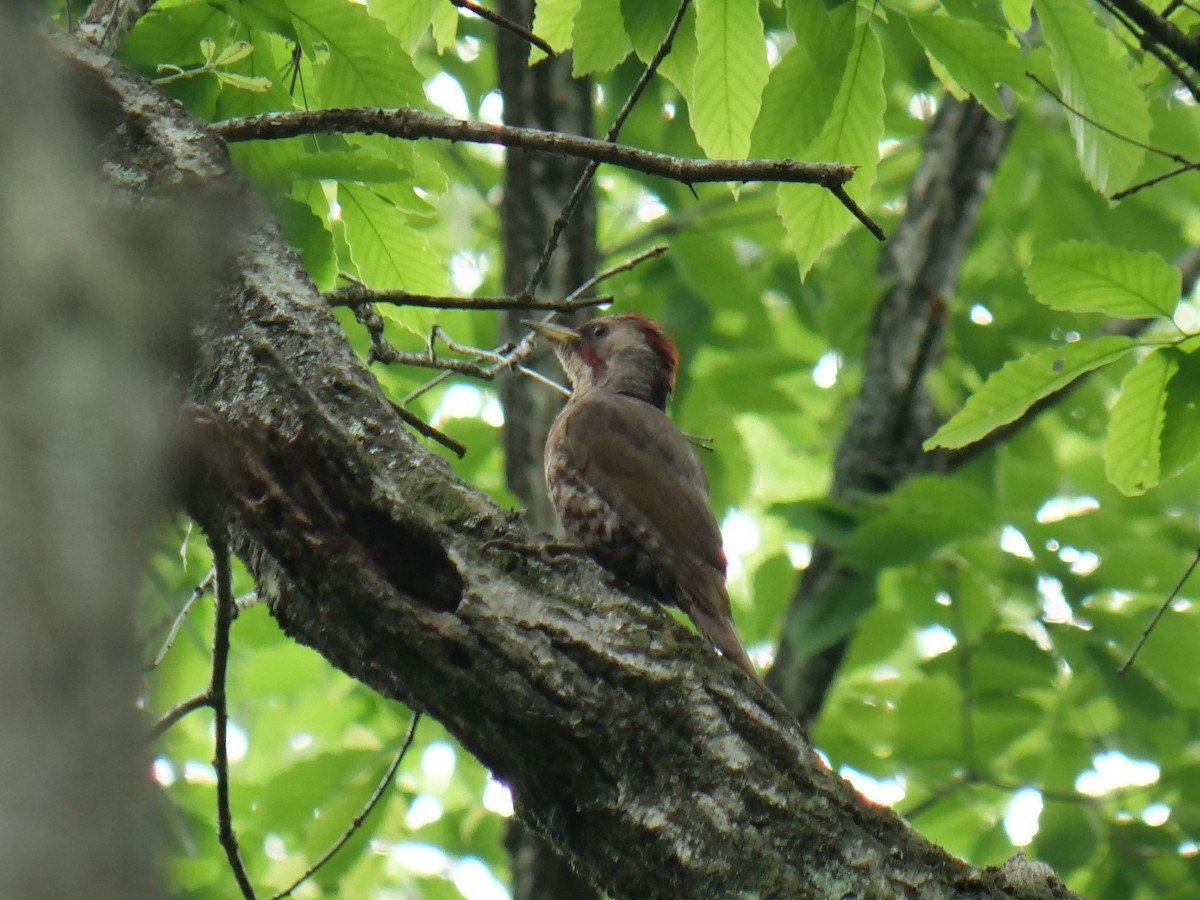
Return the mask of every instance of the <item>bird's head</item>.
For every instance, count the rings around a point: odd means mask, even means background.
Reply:
[[[678,361],[678,353],[674,343],[658,323],[637,313],[622,313],[594,319],[574,329],[554,324],[529,321],[525,323],[551,342],[575,392],[580,393],[593,389],[608,390],[637,397],[663,410],[673,388]]]

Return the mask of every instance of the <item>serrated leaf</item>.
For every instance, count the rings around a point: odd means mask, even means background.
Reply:
[[[879,142],[883,134],[883,118],[886,102],[883,86],[883,57],[879,42],[872,30],[864,25],[850,55],[840,89],[821,133],[801,156],[806,159],[832,160],[858,166],[855,176],[846,187],[848,193],[862,206],[866,206],[876,177]],[[858,221],[830,192],[807,185],[783,184],[778,187],[778,209],[804,277],[821,253]]]
[[[1097,23],[1088,5],[1074,0],[1036,0],[1035,4],[1045,40],[1052,50],[1052,62],[1064,102],[1071,108],[1064,112],[1076,145],[1076,153],[1085,177],[1099,192],[1107,194],[1129,183],[1142,163],[1145,153],[1140,145],[1149,142],[1151,121],[1146,98],[1134,81],[1126,62],[1127,52],[1104,27]]]
[[[443,293],[446,288],[446,276],[423,235],[410,225],[408,214],[373,188],[345,183],[339,185],[338,194],[345,237],[359,278],[371,287],[400,289],[425,293]],[[407,309],[400,310],[386,305],[379,308],[382,315],[425,338],[434,320],[433,310]]]
[[[1032,0],[1001,0],[1001,6],[1006,20],[1015,32],[1024,32],[1029,28],[1032,22]]]
[[[233,64],[250,56],[254,51],[253,45],[247,41],[236,41],[224,49],[213,64],[220,66]]]
[[[621,11],[632,46],[641,60],[646,63],[655,55],[675,15],[675,10],[668,4],[648,3],[643,0],[621,0]],[[661,62],[658,72],[672,83],[687,103],[692,103],[695,65],[697,53],[695,4],[690,4],[672,43],[670,52]]]
[[[619,0],[582,0],[573,28],[573,75],[577,77],[585,74],[610,71],[626,57],[632,48],[626,33]]]
[[[458,22],[458,9],[451,4],[439,3],[435,8],[432,23],[432,30],[438,54],[443,54],[453,47],[457,36]]]
[[[1038,301],[1054,309],[1072,311],[1100,312],[1114,317],[1137,318],[1172,315],[1181,293],[1181,275],[1178,269],[1168,264],[1156,253],[1142,253],[1090,242],[1065,242],[1039,254],[1026,271],[1026,282]]]
[[[1163,351],[1177,356],[1178,370],[1168,384],[1160,448],[1160,468],[1163,479],[1177,475],[1200,458],[1200,353],[1184,354],[1172,349]]]
[[[1103,453],[1107,478],[1111,483],[1128,496],[1141,494],[1158,483],[1160,474],[1160,440],[1164,419],[1168,384],[1178,369],[1178,360],[1175,354],[1159,350],[1149,353],[1123,379],[1119,396],[1112,409]]]
[[[559,54],[570,47],[574,29],[574,23],[580,9],[582,0],[538,0],[535,7],[533,26],[533,32],[551,46]],[[546,58],[546,54],[535,46],[530,49],[529,64],[532,65]]]
[[[299,39],[310,58],[319,58],[313,47],[319,44],[328,49],[328,55],[316,68],[319,105],[330,107],[376,106],[387,108],[417,103],[424,99],[423,80],[401,42],[390,33],[382,21],[370,15],[364,6],[354,3],[330,3],[325,0],[288,0]]]
[[[407,52],[411,54],[428,27],[435,11],[447,5],[443,0],[371,0],[369,7],[371,13],[383,21],[389,31],[398,38]],[[453,9],[454,14],[457,15],[457,9]]]
[[[262,93],[269,91],[272,86],[271,80],[265,77],[253,76],[247,76],[218,70],[213,72],[216,78],[222,83],[241,90]]]
[[[1016,85],[1024,79],[1024,69],[1019,50],[998,34],[969,19],[958,19],[944,15],[911,18],[908,23],[914,35],[924,48],[931,61],[937,61],[954,81],[978,100],[994,117],[1004,119],[1010,115],[1001,101],[996,84]]]
[[[797,34],[805,34],[805,40],[790,48],[771,73],[763,94],[762,107],[752,137],[753,155],[763,157],[796,158],[819,134],[830,114],[839,91],[854,36],[854,6],[846,6],[828,15],[819,4],[802,4],[791,10],[789,20]]]
[[[710,158],[743,158],[749,153],[751,132],[760,109],[762,93],[769,75],[765,38],[757,0],[698,0],[697,21],[697,53],[691,121],[697,141]]]
[[[961,447],[978,440],[997,428],[1015,420],[1039,399],[1069,384],[1082,375],[1119,359],[1138,345],[1130,337],[1108,336],[1092,340],[1083,340],[1033,353],[1007,363],[992,375],[967,401],[963,408],[924,443],[924,449]]]

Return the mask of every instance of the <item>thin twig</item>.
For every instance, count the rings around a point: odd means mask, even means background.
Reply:
[[[240,856],[230,810],[227,742],[228,720],[226,677],[234,603],[230,551],[224,538],[210,534],[210,545],[216,573],[216,609],[212,658],[212,671],[210,689],[212,707],[214,711],[214,768],[216,779],[218,834],[219,842],[224,849],[231,869],[245,900],[256,900],[256,896]]]
[[[148,738],[153,740],[159,737],[186,715],[198,709],[213,706],[210,688],[205,688],[177,704],[161,717],[149,731]]]
[[[1181,165],[1192,165],[1187,159],[1179,155],[1129,137],[1103,124],[1070,104],[1036,75],[1028,70],[1025,75],[1036,83],[1042,90],[1048,94],[1061,106],[1072,114],[1087,123],[1113,137],[1125,143],[1171,160]]]
[[[570,300],[551,300],[535,299],[519,295],[470,297],[464,296],[444,296],[416,294],[400,290],[373,290],[360,285],[353,285],[326,292],[322,295],[327,304],[334,307],[355,307],[369,304],[382,303],[399,306],[445,309],[476,310],[552,310],[560,312],[568,312],[582,308],[604,305],[614,302],[611,295]]]
[[[599,161],[593,160],[585,168],[552,226],[542,253],[523,291],[526,296],[534,296],[547,270],[554,253],[572,215],[586,193],[598,168]],[[622,127],[637,101],[669,52],[691,0],[681,0],[675,16],[670,24],[662,41],[606,133],[605,142],[614,145]]]
[[[557,53],[550,44],[520,24],[509,19],[470,0],[449,0],[452,4],[458,8],[467,10],[490,22],[519,36],[529,43],[537,47],[550,57],[555,57]]]
[[[197,600],[210,588],[215,578],[215,568],[210,568],[205,577],[196,586],[175,617],[166,636],[159,650],[152,661],[144,668],[152,670],[159,666],[175,640],[184,620]]]
[[[631,270],[641,263],[665,254],[670,247],[666,244],[657,244],[632,256],[621,262],[606,268],[595,274],[586,280],[568,294],[567,301],[573,301],[603,281],[613,276]]]
[[[424,436],[441,444],[449,449],[461,460],[468,450],[465,445],[426,422],[410,410],[402,405],[393,403],[398,415],[408,424]]]
[[[480,351],[480,355],[474,360],[475,364],[484,375],[478,376],[490,381],[498,371],[507,368],[514,368],[521,373],[545,381],[549,381],[521,365],[533,351],[534,332],[529,331],[515,344],[504,344],[490,351]],[[647,260],[658,256],[667,251],[667,245],[660,244],[647,249],[592,276],[568,294],[566,300],[571,301],[613,275],[626,271]],[[445,371],[403,397],[400,403],[407,404],[448,379],[452,373]],[[484,367],[479,364],[488,358],[500,360],[489,367]],[[551,311],[544,319],[549,320],[555,315]],[[566,390],[559,385],[554,384],[555,389]]]
[[[1200,562],[1200,548],[1198,548],[1189,566],[1166,598],[1140,636],[1129,657],[1118,669],[1118,674],[1124,674],[1129,670],[1150,634]]]
[[[289,887],[272,895],[268,900],[278,900],[291,895],[294,891],[332,858],[363,824],[385,793],[413,741],[417,725],[422,714],[414,711],[405,735],[384,774],[362,809],[343,833],[326,851],[319,859],[315,862]]]

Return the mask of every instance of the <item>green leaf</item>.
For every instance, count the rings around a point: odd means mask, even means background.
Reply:
[[[1160,438],[1164,421],[1168,385],[1178,368],[1178,355],[1160,350],[1150,352],[1124,378],[1119,396],[1112,409],[1104,451],[1106,474],[1110,482],[1126,495],[1138,495],[1158,483],[1160,474]]]
[[[870,28],[865,26],[859,30],[859,39],[851,53],[837,98],[820,134],[801,156],[806,159],[831,160],[858,166],[855,176],[846,187],[849,194],[862,206],[866,207],[876,177],[879,142],[883,135],[883,115],[887,104],[883,86],[883,55],[878,39]],[[830,192],[808,185],[784,184],[778,187],[778,209],[804,277],[821,253],[858,221]]]
[[[657,52],[675,15],[673,5],[662,3],[650,3],[645,0],[621,0],[621,11],[628,36],[639,58],[647,63]],[[670,52],[661,63],[658,71],[673,84],[688,104],[692,103],[695,66],[697,51],[695,4],[690,4],[673,41]]]
[[[795,31],[806,36],[805,40],[790,48],[777,66],[772,70],[762,98],[762,108],[753,132],[753,155],[762,157],[795,158],[817,137],[828,118],[841,85],[854,35],[854,7],[848,5],[828,15],[819,4],[801,4],[792,8],[790,17]]]
[[[449,4],[443,0],[371,0],[369,8],[371,13],[382,20],[390,32],[398,38],[407,52],[411,54],[428,27],[435,11]],[[457,17],[457,9],[453,13]]]
[[[1052,62],[1064,102],[1070,109],[1064,111],[1076,146],[1076,153],[1085,177],[1098,191],[1107,194],[1130,183],[1142,163],[1145,153],[1137,143],[1146,144],[1150,138],[1151,121],[1146,97],[1137,86],[1126,64],[1127,52],[1106,29],[1097,22],[1088,5],[1072,0],[1036,0],[1035,5],[1046,42],[1052,50]]]
[[[271,90],[272,86],[271,80],[265,77],[255,76],[247,76],[218,70],[213,72],[215,76],[221,83],[237,89],[261,93]]]
[[[1069,384],[1081,375],[1121,358],[1138,345],[1130,337],[1108,336],[1092,340],[1082,340],[1033,353],[1007,363],[995,373],[969,398],[964,407],[923,444],[925,449],[962,447],[980,439],[996,428],[1015,420],[1039,399]]]
[[[1102,244],[1086,242],[1065,242],[1057,245],[1037,255],[1026,272],[1026,283],[1038,301],[1056,310],[1098,312],[1121,318],[1140,318],[1172,315],[1181,295],[1181,275],[1178,269],[1168,264],[1155,252],[1142,253]]]
[[[533,23],[533,32],[547,43],[558,53],[570,48],[574,30],[574,23],[583,0],[539,0],[536,4]],[[529,64],[532,65],[546,58],[546,54],[535,46],[530,49]]]
[[[698,51],[695,72],[695,88],[691,113],[692,125],[698,142],[708,156],[715,159],[744,157],[749,153],[751,132],[759,112],[763,90],[769,75],[765,38],[757,0],[698,0],[697,23]]]
[[[363,5],[352,3],[329,3],[324,0],[289,0],[289,5],[302,46],[310,58],[324,60],[313,66],[318,72],[317,89],[321,105],[330,107],[377,106],[387,108],[423,102],[423,80],[401,42],[388,32],[384,22],[371,16]]]
[[[1167,478],[1178,474],[1200,458],[1200,353],[1183,354],[1171,348],[1160,352],[1177,356],[1178,371],[1168,383],[1160,442],[1160,466],[1162,477]]]
[[[1023,80],[1025,68],[1018,49],[998,34],[974,21],[939,15],[912,18],[908,21],[913,34],[925,49],[931,61],[938,63],[955,82],[979,100],[994,117],[1003,119],[1009,117],[996,88],[997,84],[1017,85]]]
[[[627,56],[632,47],[626,33],[619,0],[582,0],[573,28],[573,76],[610,71]]]
[[[373,288],[395,288],[426,293],[440,293],[446,290],[446,276],[436,257],[430,253],[426,238],[410,224],[409,216],[398,206],[375,189],[359,185],[339,184],[338,195],[346,237],[358,276]],[[409,308],[399,309],[386,305],[379,308],[381,314],[425,339],[434,319],[434,311]]]

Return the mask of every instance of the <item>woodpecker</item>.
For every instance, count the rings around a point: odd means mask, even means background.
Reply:
[[[575,329],[541,322],[525,323],[552,343],[574,391],[551,427],[545,449],[545,474],[550,498],[566,533],[614,575],[685,612],[708,641],[752,678],[759,680],[733,622],[726,584],[726,564],[719,529],[710,505],[707,477],[690,443],[665,412],[679,363],[675,343],[655,321],[634,312],[597,318]]]

